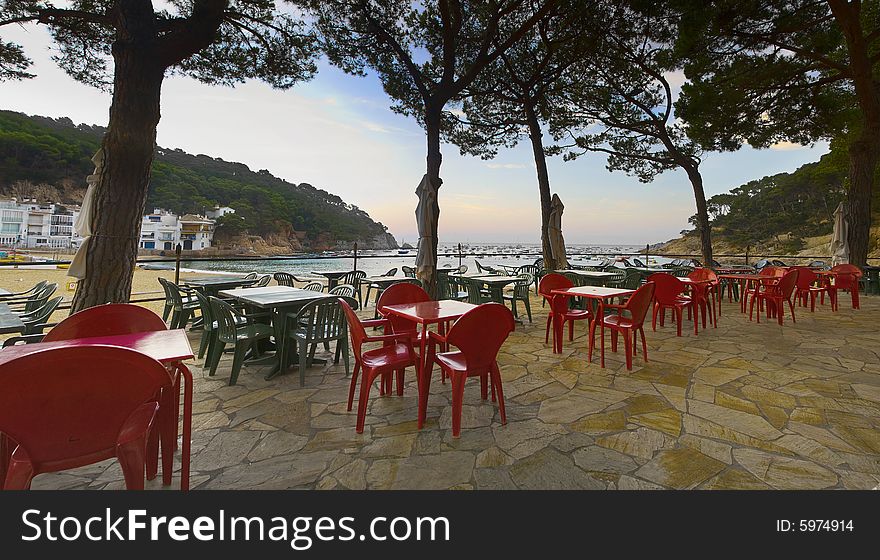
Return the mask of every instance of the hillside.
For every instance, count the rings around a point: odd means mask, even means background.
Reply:
[[[806,164],[791,173],[782,173],[748,182],[725,193],[713,196],[707,201],[711,218],[714,252],[718,254],[743,253],[748,249],[751,254],[785,254],[824,255],[828,253],[828,245],[833,226],[832,215],[838,204],[844,198],[848,172],[848,160],[844,151],[835,146],[817,162]],[[700,252],[699,238],[696,230],[684,231],[682,237],[660,245],[652,250],[668,254],[695,254]],[[872,207],[874,211],[870,256],[880,256],[880,198],[876,190]]]
[[[177,213],[202,213],[216,206],[230,206],[236,210],[236,215],[219,220],[216,238],[219,243],[263,252],[317,251],[338,248],[349,248],[356,241],[361,248],[385,249],[398,247],[384,225],[371,219],[365,211],[347,203],[337,196],[306,183],[294,184],[274,176],[267,170],[253,171],[240,163],[158,147],[147,202],[147,209],[164,208]],[[72,204],[81,202],[85,186],[85,177],[94,170],[90,158],[99,148],[104,129],[98,126],[76,125],[68,118],[53,119],[0,110],[0,195],[22,197],[26,196]]]

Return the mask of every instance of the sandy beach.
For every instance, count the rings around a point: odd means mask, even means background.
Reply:
[[[74,293],[74,287],[69,283],[76,282],[74,278],[67,276],[67,270],[63,269],[44,268],[38,269],[1,267],[0,272],[0,287],[11,292],[19,292],[27,290],[41,280],[57,283],[59,287],[55,294],[64,297],[62,305],[67,304],[72,300]],[[158,281],[159,276],[174,281],[174,270],[145,270],[137,268],[134,274],[132,288],[132,299],[163,298],[162,301],[145,302],[140,304],[160,314],[163,309],[164,294]],[[69,310],[58,310],[52,317],[50,322],[58,322],[69,314]],[[181,279],[207,275],[211,273],[182,272]],[[5,339],[9,335],[2,335],[0,339]]]

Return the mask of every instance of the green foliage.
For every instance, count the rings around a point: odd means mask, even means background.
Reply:
[[[234,217],[226,216],[217,224],[229,228],[226,233],[232,235],[245,231],[251,234],[264,236],[289,230],[305,231],[312,239],[325,232],[337,240],[351,241],[383,234],[387,228],[371,219],[367,213],[336,196],[305,183],[296,185],[275,177],[265,170],[253,172],[244,164],[225,161],[202,155],[194,156],[181,151],[158,148],[154,161],[146,208],[163,208],[178,213],[202,213],[218,205],[236,209]],[[18,180],[49,184],[61,187],[66,183],[84,187],[84,178],[94,170],[90,159],[99,147],[104,131],[101,127],[76,126],[68,119],[53,120],[0,110],[0,187],[7,187]]]
[[[278,88],[288,88],[300,81],[310,79],[315,72],[316,41],[297,17],[274,0],[171,0],[162,3],[164,9],[154,10],[150,2],[124,3],[119,0],[71,0],[65,3],[46,0],[4,0],[0,10],[0,26],[19,23],[37,22],[48,26],[56,46],[52,59],[76,81],[107,90],[112,86],[111,55],[114,43],[118,49],[137,44],[158,64],[173,74],[188,75],[202,82],[230,86],[251,79],[258,79]],[[0,80],[33,77],[25,71],[30,64],[19,45],[0,42]],[[136,40],[128,34],[142,35]]]
[[[843,199],[848,168],[845,156],[841,157],[836,149],[815,163],[803,165],[792,173],[783,173],[748,182],[726,193],[713,196],[708,201],[715,238],[728,241],[743,247],[750,246],[774,240],[782,251],[796,251],[800,249],[803,238],[831,233],[833,225],[832,215],[839,202]]]

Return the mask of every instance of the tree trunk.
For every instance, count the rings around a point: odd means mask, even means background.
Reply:
[[[439,190],[442,183],[440,176],[440,170],[442,162],[442,155],[440,149],[440,132],[441,110],[426,106],[425,118],[427,146],[426,171],[429,181]],[[420,272],[419,276],[424,288],[431,297],[437,299],[437,276],[436,272],[437,260],[439,210],[439,201],[435,201],[435,205],[429,214],[429,228],[426,234],[431,237],[430,266],[424,272]]]
[[[697,167],[687,167],[686,171],[693,188],[695,198],[697,213],[697,224],[699,229],[701,245],[701,253],[704,267],[711,267],[713,264],[713,258],[711,234],[711,224],[710,224],[702,177]]]
[[[86,259],[86,277],[78,282],[71,312],[106,303],[127,302],[130,297],[132,280],[139,243],[139,233],[151,172],[151,166],[155,149],[156,130],[160,117],[160,96],[164,70],[154,62],[148,50],[130,46],[121,46],[117,43],[114,47],[115,70],[113,95],[108,128],[102,143],[104,162],[101,178],[95,188],[94,211],[91,224],[92,231]]]
[[[869,239],[871,223],[871,208],[874,178],[880,156],[880,126],[875,130],[867,129],[849,147],[850,164],[849,171],[849,189],[847,193],[846,215],[848,222],[848,239],[850,263],[862,267],[866,265],[869,251]]]
[[[545,269],[552,270],[559,268],[553,258],[549,235],[548,225],[551,209],[551,194],[545,153],[542,138],[542,130],[533,106],[526,102],[524,105],[536,167],[541,208],[541,232],[542,252]]]

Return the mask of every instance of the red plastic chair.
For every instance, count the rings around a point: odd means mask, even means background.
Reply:
[[[549,343],[550,331],[551,325],[556,312],[553,308],[553,298],[552,291],[574,287],[573,281],[562,275],[557,273],[551,273],[542,277],[540,281],[538,290],[540,295],[550,304],[550,310],[548,314],[545,333],[545,343]],[[592,313],[589,309],[581,310],[569,308],[567,301],[564,313],[563,325],[567,322],[569,326],[569,341],[573,340],[574,330],[574,321],[579,320],[592,320]]]
[[[592,324],[590,330],[590,340],[588,352],[588,361],[591,361],[594,347],[596,322],[600,327],[601,353],[601,367],[605,368],[605,335],[604,330],[607,325],[611,330],[611,341],[612,351],[617,352],[617,333],[623,334],[627,369],[632,370],[632,359],[637,347],[637,335],[641,336],[644,360],[648,363],[646,340],[643,328],[643,324],[654,297],[655,284],[650,281],[643,285],[622,305],[605,304],[605,308],[617,309],[619,313],[602,317],[601,321],[597,321]],[[624,312],[628,313],[629,317],[624,316]]]
[[[48,332],[42,342],[48,342],[166,330],[167,326],[160,316],[148,309],[134,304],[119,303],[96,306],[78,312],[66,318]],[[177,448],[179,418],[180,372],[171,367],[170,371],[174,383],[172,388],[164,392],[160,399],[159,423],[160,429],[153,432],[148,450],[147,471],[147,480],[153,480],[158,472],[158,454],[161,439],[163,484],[170,485],[173,471],[173,455]]]
[[[701,316],[704,330],[706,327],[707,309],[711,323],[717,329],[717,316],[720,315],[721,305],[721,297],[718,293],[720,288],[720,281],[716,273],[712,270],[708,268],[703,267],[695,269],[688,274],[688,278],[701,283],[692,285],[692,293],[696,297],[696,301],[700,308]]]
[[[785,273],[775,285],[766,287],[765,289],[756,291],[750,305],[749,318],[751,322],[756,300],[759,304],[759,310],[757,314],[757,322],[760,322],[761,308],[764,302],[767,301],[767,313],[768,317],[777,316],[779,325],[783,324],[784,307],[783,302],[787,301],[792,315],[792,322],[796,322],[794,307],[792,299],[797,283],[799,273],[798,269],[791,269]]]
[[[799,305],[805,307],[809,304],[811,312],[815,312],[815,305],[817,296],[821,294],[823,302],[825,293],[828,293],[831,303],[832,310],[836,310],[835,295],[832,291],[830,285],[822,281],[818,275],[812,270],[806,267],[797,267],[798,273],[795,295],[795,298]]]
[[[842,264],[832,267],[830,270],[835,273],[833,284],[830,284],[830,291],[834,293],[833,300],[833,304],[835,308],[839,308],[837,297],[837,290],[849,291],[851,295],[852,305],[852,309],[860,309],[859,292],[859,282],[863,275],[863,271],[859,267],[849,264]]]
[[[485,303],[463,314],[452,326],[446,336],[430,332],[430,343],[426,362],[430,367],[436,359],[442,369],[452,380],[452,435],[456,438],[460,436],[462,406],[465,381],[468,377],[479,376],[481,383],[481,399],[486,400],[488,396],[487,382],[491,383],[493,401],[497,400],[502,424],[506,424],[506,416],[500,372],[497,362],[497,354],[504,342],[515,329],[515,323],[512,311],[500,303]],[[419,417],[423,423],[427,402],[430,376],[426,375],[420,398]],[[438,344],[448,344],[457,348],[457,350],[435,354],[435,349]]]
[[[358,403],[356,433],[363,433],[368,398],[371,387],[378,376],[396,372],[398,381],[398,395],[403,393],[403,372],[408,367],[413,366],[417,368],[418,356],[412,346],[412,333],[394,333],[368,337],[363,324],[372,322],[362,322],[347,303],[343,299],[339,299],[339,304],[345,313],[349,328],[351,344],[354,352],[355,362],[349,393],[348,410],[352,408],[354,394],[359,372],[362,377]],[[391,342],[378,348],[364,352],[362,348],[365,342]]]
[[[44,350],[12,360],[0,366],[0,430],[18,443],[9,460],[4,489],[28,489],[34,476],[93,464],[115,456],[119,459],[128,489],[143,489],[147,439],[159,407],[155,397],[164,389],[170,389],[172,380],[164,366],[150,357],[129,349],[110,346],[84,346]]]
[[[417,325],[413,322],[394,315],[386,314],[385,306],[431,301],[430,297],[424,289],[414,284],[403,282],[389,286],[383,291],[376,303],[376,308],[382,317],[381,319],[362,321],[363,327],[383,327],[383,334],[398,333],[396,334],[408,333],[414,336],[418,335]],[[387,373],[380,384],[380,395],[391,394],[393,377]],[[398,381],[398,391],[402,395],[402,376]],[[384,345],[392,345],[394,341],[386,341]],[[349,410],[351,410],[351,402],[349,402]]]
[[[664,327],[666,309],[671,309],[677,324],[677,335],[682,337],[683,310],[688,309],[689,319],[693,314],[694,334],[698,334],[698,322],[694,305],[695,300],[682,295],[686,288],[685,284],[675,277],[667,273],[654,273],[647,278],[647,282],[655,283],[654,296],[654,305],[652,315],[652,329],[656,331],[658,312],[660,316],[660,325]]]
[[[52,342],[79,338],[96,337],[166,330],[167,328],[161,317],[149,309],[133,304],[120,303],[95,306],[70,315],[49,331],[43,339],[43,342]]]

